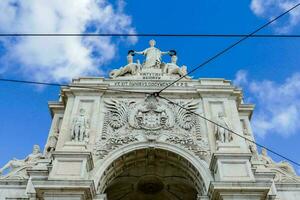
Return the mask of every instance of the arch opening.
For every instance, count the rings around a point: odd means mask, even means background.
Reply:
[[[166,200],[170,199],[179,200],[193,200],[197,198],[197,194],[203,194],[205,187],[200,175],[196,168],[191,163],[181,156],[175,153],[166,150],[153,148],[146,148],[132,151],[124,154],[112,162],[105,170],[100,180],[102,188],[99,188],[102,193],[106,193],[109,200],[128,200],[133,199],[137,200],[141,199],[158,200],[162,199]]]

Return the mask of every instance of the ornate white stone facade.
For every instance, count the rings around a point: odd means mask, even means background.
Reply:
[[[243,103],[241,90],[225,79],[192,79],[186,76],[160,94],[173,102],[152,94],[179,78],[186,75],[186,66],[177,66],[177,56],[175,51],[162,52],[155,47],[155,42],[151,41],[148,49],[140,52],[130,51],[128,57],[128,64],[111,72],[110,79],[95,77],[86,77],[73,80],[69,87],[61,87],[61,99],[57,102],[48,102],[53,120],[43,155],[36,145],[32,154],[23,160],[12,160],[1,168],[0,185],[0,199],[60,200],[64,199],[85,200],[174,199],[194,200],[265,199],[298,200],[300,196],[300,179],[289,164],[285,162],[276,163],[264,152],[259,156],[256,145],[192,113],[196,113],[242,135],[250,140],[254,139],[250,124],[254,105]],[[145,60],[142,64],[133,60],[135,54],[145,55]],[[164,63],[161,56],[170,54],[171,63]]]

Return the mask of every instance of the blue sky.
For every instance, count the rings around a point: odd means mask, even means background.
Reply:
[[[184,2],[180,0],[158,0],[102,1],[88,0],[74,5],[73,1],[65,1],[64,6],[56,0],[52,0],[42,3],[36,0],[21,1],[17,0],[3,0],[0,4],[0,32],[64,32],[75,33],[89,31],[109,33],[198,33],[247,34],[297,1],[253,0],[236,1],[216,0],[190,0]],[[300,163],[300,150],[298,146],[300,139],[298,120],[300,116],[300,73],[298,68],[300,61],[299,51],[300,47],[300,39],[251,38],[193,74],[193,78],[215,77],[233,80],[244,89],[246,102],[256,104],[256,108],[253,118],[253,125],[257,141]],[[148,46],[149,37],[135,38],[37,38],[0,38],[0,76],[6,78],[21,79],[54,82],[68,82],[71,78],[82,75],[101,76],[107,76],[107,72],[122,65],[126,62],[126,54],[129,49],[141,50]],[[51,119],[46,102],[58,99],[59,88],[51,87],[40,88],[35,86],[0,82],[0,89],[0,135],[2,139],[0,143],[0,167],[12,158],[24,158],[31,150],[34,143],[44,147],[50,125]],[[157,42],[157,46],[163,50],[177,49],[180,64],[185,64],[191,69],[238,39],[236,38],[183,38],[153,37]],[[276,34],[299,34],[300,7],[291,14],[265,29],[259,33]],[[273,159],[280,160],[277,156]]]

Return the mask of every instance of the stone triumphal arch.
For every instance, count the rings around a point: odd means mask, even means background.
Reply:
[[[43,153],[38,145],[34,145],[33,152],[23,159],[13,159],[0,169],[0,199],[57,200],[69,199],[74,200],[169,200],[221,200],[238,199],[265,200],[269,199],[298,200],[300,195],[300,179],[290,164],[284,161],[280,162],[273,161],[264,149],[260,155],[256,146],[247,140],[254,140],[250,122],[254,106],[243,102],[241,89],[234,86],[230,81],[218,78],[193,79],[187,76],[187,66],[179,65],[176,51],[162,51],[155,46],[155,41],[151,40],[149,47],[141,51],[130,50],[127,57],[127,64],[110,72],[109,78],[95,77],[85,77],[74,79],[70,85],[61,88],[60,99],[56,102],[49,102],[49,107],[52,118],[52,123]],[[154,93],[165,87],[178,78],[182,79],[165,90],[159,96]],[[230,131],[238,132],[242,137],[237,136]],[[140,62],[137,58],[145,60]]]

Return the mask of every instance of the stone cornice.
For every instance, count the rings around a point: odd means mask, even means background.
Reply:
[[[238,109],[239,113],[242,114],[246,114],[249,118],[250,119],[251,119],[255,106],[254,104],[239,104]]]
[[[55,113],[63,113],[65,108],[65,106],[63,102],[51,101],[48,102],[48,106],[51,116],[53,117]]]

